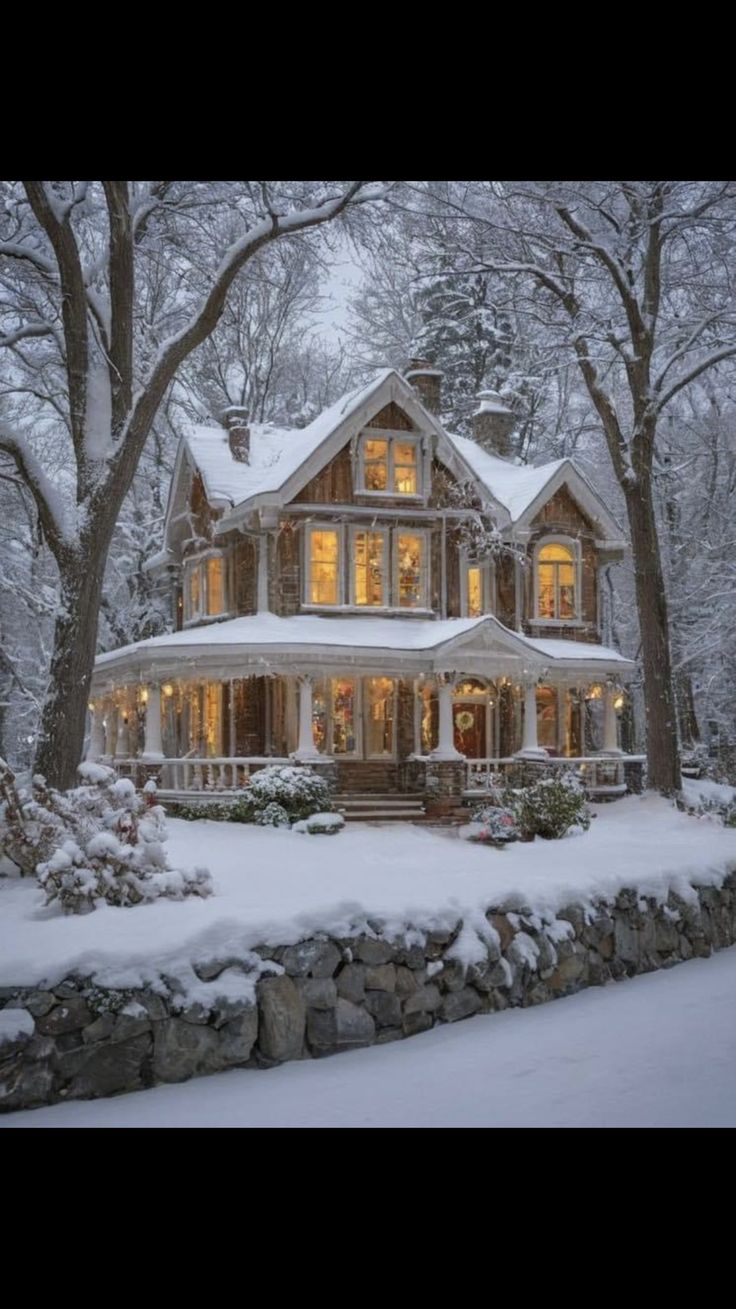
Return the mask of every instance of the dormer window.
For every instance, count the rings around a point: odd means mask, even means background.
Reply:
[[[549,540],[537,546],[535,577],[535,618],[539,621],[553,621],[563,623],[578,619],[578,550],[574,541]]]
[[[362,434],[359,442],[356,487],[359,493],[386,497],[403,496],[417,496],[421,495],[420,460],[419,442],[417,438],[406,434],[372,433],[367,432]]]

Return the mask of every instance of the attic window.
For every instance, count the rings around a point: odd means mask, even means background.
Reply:
[[[387,496],[416,496],[420,494],[420,476],[419,447],[417,439],[406,434],[373,433],[363,433],[360,439],[356,486],[360,493]]]

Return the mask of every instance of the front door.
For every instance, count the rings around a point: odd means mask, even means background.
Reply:
[[[468,758],[488,758],[486,747],[486,730],[487,712],[485,702],[456,700],[453,704],[454,744],[456,749]]]

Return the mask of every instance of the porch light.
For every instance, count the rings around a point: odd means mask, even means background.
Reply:
[[[164,696],[169,697],[173,696],[174,692],[174,686],[170,683],[165,683],[162,688]]]
[[[88,702],[88,708],[90,712],[94,712],[95,711],[95,707],[92,701]]]
[[[623,693],[619,693],[615,698],[613,702],[615,710],[620,710],[624,707],[625,699]]]
[[[603,688],[599,683],[589,686],[586,698],[590,700],[597,700],[602,698],[603,692]]]
[[[140,693],[140,697],[141,703],[145,705],[148,703],[149,696],[148,687],[143,687]]]

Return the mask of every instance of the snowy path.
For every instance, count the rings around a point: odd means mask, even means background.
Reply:
[[[540,1126],[736,1126],[736,946],[710,958],[583,993],[533,1009],[508,1011],[437,1029],[405,1042],[277,1068],[268,1072],[236,1071],[108,1100],[75,1103],[0,1118],[0,1127],[172,1127],[195,1126],[283,1127],[366,1126],[401,1127]]]

